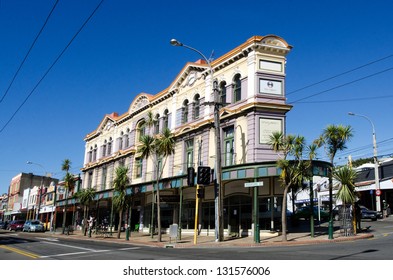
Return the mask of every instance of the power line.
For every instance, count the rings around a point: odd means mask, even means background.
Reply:
[[[100,2],[90,15],[71,39],[64,49],[62,51],[48,69],[38,82],[24,100],[21,104],[9,119],[0,130],[0,133],[4,131],[4,130],[8,125],[23,106],[28,100],[35,91],[40,84],[44,79],[59,60],[61,57],[72,43],[85,26],[93,16],[98,9],[100,7],[104,0],[101,0]]]
[[[21,69],[28,57],[35,44],[43,31],[45,27],[57,5],[59,1],[60,0],[56,0],[56,1],[50,12],[47,17],[43,25],[38,33],[35,38],[29,49],[24,58],[19,66],[10,83],[8,87],[3,95],[0,100],[0,103],[3,103],[2,102],[7,95],[16,78],[19,73]]]
[[[311,95],[301,98],[292,102],[288,102],[291,104],[297,103],[303,100],[319,95],[336,89],[352,84],[368,78],[370,78],[377,75],[393,70],[393,67],[391,67],[384,70],[368,75],[360,78],[334,87]]]
[[[313,101],[309,101],[297,102],[300,103],[304,104],[319,103],[328,103],[347,102],[360,101],[369,100],[382,99],[389,98],[393,98],[393,95],[387,95],[383,96],[378,96],[359,98],[340,99],[336,100],[327,100]]]
[[[314,86],[325,82],[333,79],[344,75],[355,71],[365,67],[369,66],[373,64],[387,59],[393,57],[393,54],[387,56],[370,62],[365,64],[349,70],[333,76],[325,79],[318,82],[313,83],[307,86],[305,86],[299,89],[287,93],[287,97],[289,95],[303,90]]]

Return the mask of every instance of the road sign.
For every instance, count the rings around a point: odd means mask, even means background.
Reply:
[[[376,191],[376,196],[380,196],[381,195],[381,191],[382,190],[378,189]]]
[[[256,187],[263,186],[263,182],[248,182],[250,183],[246,183],[245,182],[244,187]]]

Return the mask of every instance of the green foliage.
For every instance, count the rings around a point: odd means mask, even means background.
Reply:
[[[337,198],[339,198],[343,203],[344,204],[352,204],[354,203],[356,199],[356,195],[355,186],[354,182],[356,178],[356,171],[351,168],[347,166],[344,166],[334,171],[333,176],[337,181],[339,181],[341,185],[337,193]]]
[[[76,193],[75,192],[75,197],[80,200],[79,201],[82,205],[87,206],[94,200],[95,192],[94,188],[89,188],[80,190]]]

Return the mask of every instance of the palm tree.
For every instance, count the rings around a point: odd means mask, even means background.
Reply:
[[[128,175],[127,176],[129,169],[126,167],[122,166],[118,166],[115,171],[115,177],[113,183],[115,194],[113,198],[113,203],[116,209],[118,210],[119,214],[119,221],[117,234],[117,238],[120,239],[121,229],[121,225],[123,218],[123,214],[124,210],[128,205],[126,197],[126,188],[128,185],[130,181]]]
[[[330,222],[330,226],[332,223],[332,199],[333,181],[334,163],[334,159],[338,151],[345,150],[347,148],[346,143],[351,139],[353,135],[353,131],[351,126],[335,125],[328,125],[323,131],[321,135],[315,142],[319,147],[323,145],[330,160],[331,168],[329,175],[329,200]]]
[[[333,178],[340,182],[340,187],[337,193],[337,198],[340,199],[345,207],[342,208],[343,211],[345,211],[347,205],[351,205],[353,210],[353,218],[354,216],[353,225],[354,231],[356,234],[356,223],[355,206],[354,204],[356,200],[356,196],[355,185],[354,183],[357,175],[355,170],[347,166],[344,166],[334,171]]]
[[[309,162],[302,160],[305,143],[304,137],[290,135],[284,136],[283,132],[274,132],[270,137],[269,145],[272,147],[275,152],[282,152],[283,157],[278,160],[277,165],[281,170],[280,179],[284,188],[281,217],[282,227],[282,240],[287,242],[287,219],[286,215],[288,190],[292,188],[296,188],[302,184],[303,180],[307,175],[309,171]],[[287,159],[291,156],[291,160]]]
[[[71,168],[71,162],[69,159],[65,159],[62,163],[61,169],[66,172],[64,179],[64,186],[66,191],[65,194],[65,201],[63,217],[63,226],[62,231],[63,235],[65,233],[66,215],[67,211],[66,210],[69,193],[74,189],[75,184],[75,180],[73,175],[69,173],[69,171]]]
[[[155,137],[149,135],[145,135],[141,137],[140,142],[140,146],[138,149],[138,153],[140,153],[142,158],[148,159],[146,158],[152,157],[156,173],[157,209],[157,218],[158,236],[158,240],[160,243],[162,238],[161,231],[160,192],[159,182],[162,176],[163,170],[166,164],[168,156],[174,153],[175,145],[175,139],[172,133],[169,128],[164,128],[163,132],[159,135]],[[160,165],[160,159],[165,159],[161,167]],[[151,225],[153,227],[153,220]],[[152,201],[152,202],[154,206],[154,201]],[[154,194],[154,187],[153,192]],[[153,229],[152,234],[153,236]]]
[[[75,195],[76,198],[79,199],[80,204],[83,205],[84,209],[83,220],[83,231],[85,236],[86,234],[86,232],[87,216],[89,209],[90,203],[94,200],[95,192],[94,188],[86,188],[88,189],[83,189],[77,192]]]

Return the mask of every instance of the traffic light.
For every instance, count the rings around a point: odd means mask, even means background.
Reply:
[[[200,198],[204,198],[204,188],[200,186],[200,187],[197,188],[197,197]]]
[[[195,174],[195,169],[192,167],[188,167],[187,172],[187,184],[189,187],[193,187],[194,186]]]
[[[202,185],[209,185],[211,181],[211,168],[207,166],[199,166],[198,169],[197,180],[197,184]]]

